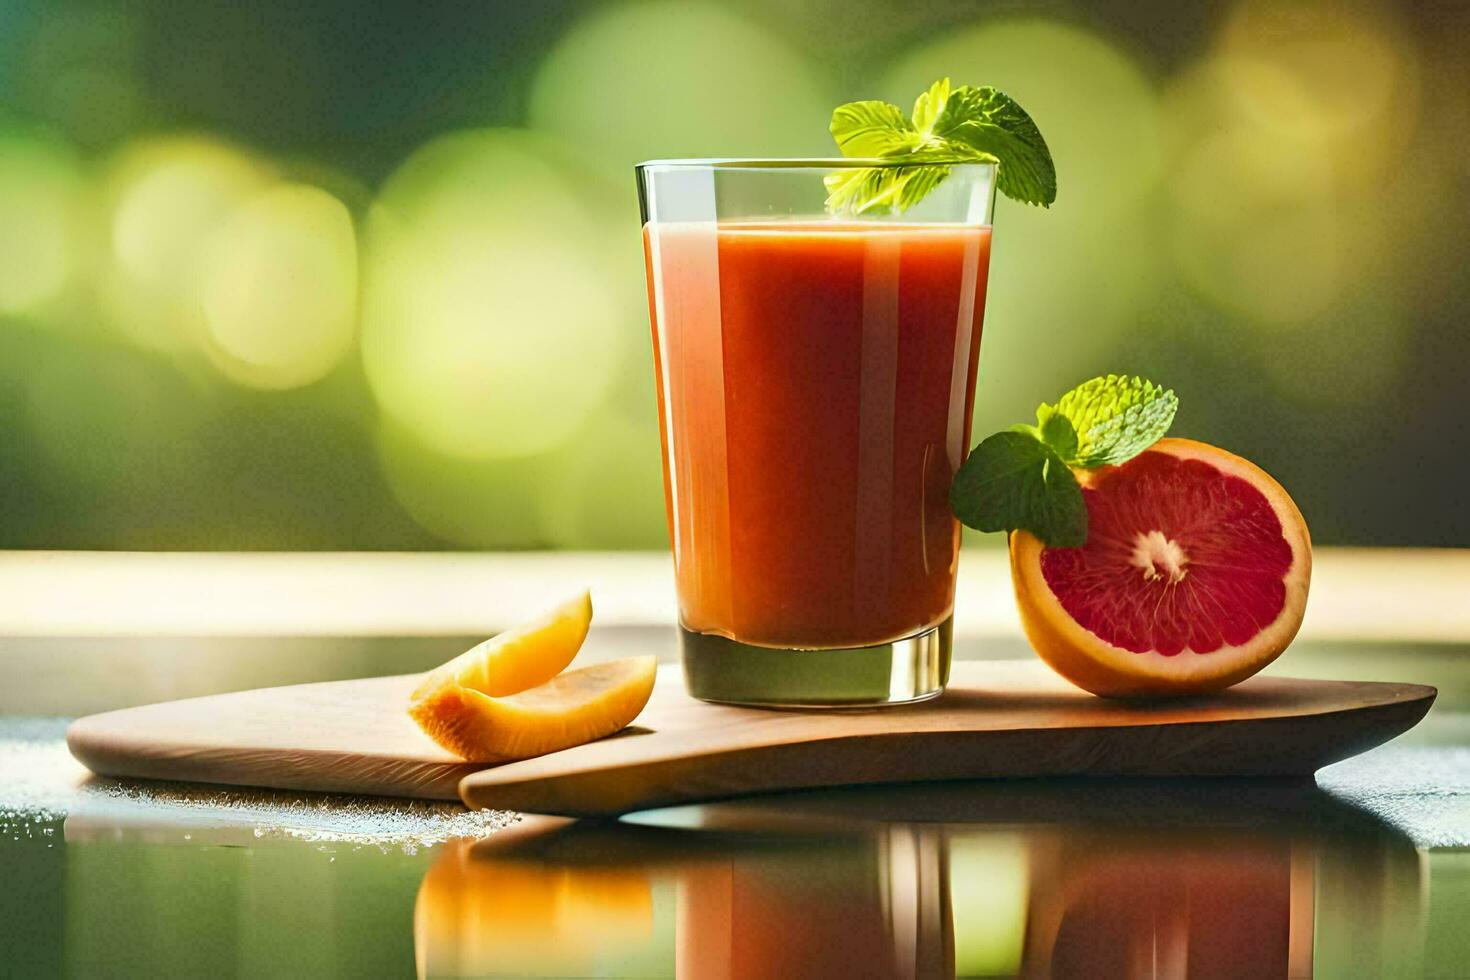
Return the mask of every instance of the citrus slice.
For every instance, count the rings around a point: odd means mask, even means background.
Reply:
[[[584,591],[538,619],[505,631],[467,651],[430,672],[412,693],[411,700],[419,700],[443,685],[451,683],[494,697],[509,695],[549,681],[569,665],[585,640],[592,616],[591,593]]]
[[[1297,634],[1307,601],[1311,564],[1310,538],[1301,514],[1285,490],[1258,466],[1219,448],[1191,440],[1167,438],[1126,463],[1079,473],[1089,517],[1088,541],[1081,548],[1049,548],[1028,531],[1013,532],[1010,543],[1012,573],[1022,622],[1033,648],[1058,673],[1088,691],[1104,696],[1139,697],[1197,693],[1221,689],[1252,675],[1279,655]]]
[[[651,695],[656,673],[656,657],[642,656],[603,663],[563,673],[545,683],[499,699],[456,684],[443,684],[410,707],[409,713],[429,736],[447,750],[472,762],[502,762],[533,757],[588,742],[616,732],[631,723],[643,709]]]

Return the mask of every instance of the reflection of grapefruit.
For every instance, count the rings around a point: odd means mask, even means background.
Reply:
[[[1310,539],[1300,512],[1282,487],[1254,464],[1208,444],[1170,437],[1126,463],[1079,474],[1089,515],[1088,542],[1081,548],[1047,548],[1034,535],[1020,530],[1011,536],[1012,570],[1022,621],[1031,644],[1048,664],[1077,685],[1099,695],[1125,697],[1196,693],[1221,689],[1244,679],[1268,664],[1290,643],[1300,626],[1307,598],[1311,563]]]
[[[1293,972],[1292,950],[1312,947],[1312,915],[1294,915],[1297,864],[1311,852],[1293,853],[1291,842],[1278,835],[1213,827],[1170,831],[1155,827],[1134,834],[1111,828],[1093,831],[1078,828],[1028,833],[1026,859],[1031,872],[1022,975],[1065,977],[1159,976],[1198,977],[1281,977],[1310,975],[1311,971]]]

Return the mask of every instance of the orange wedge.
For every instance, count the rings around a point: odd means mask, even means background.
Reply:
[[[498,634],[432,671],[412,693],[411,700],[419,700],[446,684],[457,685],[493,697],[511,695],[551,680],[570,664],[585,640],[592,616],[591,593],[584,591],[538,619]]]
[[[638,716],[650,697],[656,674],[656,657],[642,656],[608,662],[560,674],[548,682],[506,697],[490,697],[474,689],[447,682],[413,704],[408,712],[431,738],[445,749],[471,762],[504,762],[534,757],[591,741],[621,730]]]

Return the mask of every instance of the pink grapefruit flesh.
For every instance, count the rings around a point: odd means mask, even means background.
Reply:
[[[1298,509],[1278,483],[1253,464],[1216,447],[1188,440],[1166,439],[1127,463],[1082,474],[1090,524],[1087,543],[1079,548],[1048,548],[1026,531],[1011,536],[1012,568],[1024,627],[1036,651],[1059,672],[1094,694],[1124,697],[1197,693],[1222,688],[1250,676],[1277,656],[1293,638],[1302,620],[1310,576],[1310,540]]]

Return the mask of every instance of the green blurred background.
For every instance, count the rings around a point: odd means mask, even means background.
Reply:
[[[0,0],[0,547],[177,549],[626,548],[666,542],[632,163],[642,158],[690,155],[831,155],[826,119],[838,102],[878,96],[905,105],[934,78],[1003,87],[1036,116],[1056,155],[1061,195],[1050,213],[1000,202],[977,407],[977,434],[1028,417],[1035,403],[1096,372],[1144,372],[1177,388],[1184,405],[1175,432],[1217,442],[1261,462],[1294,492],[1321,544],[1468,545],[1466,391],[1470,178],[1470,18],[1464,5],[879,2],[870,0],[450,4],[95,2]]]

